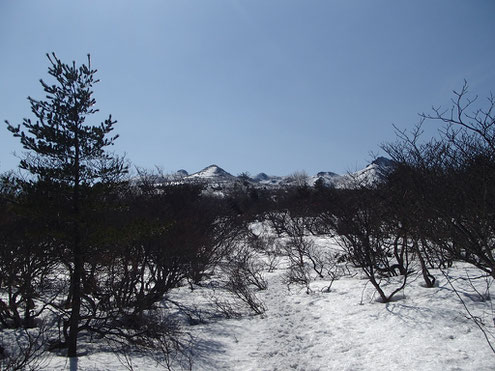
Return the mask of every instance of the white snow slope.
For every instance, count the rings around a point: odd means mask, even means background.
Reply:
[[[321,291],[329,282],[315,281],[311,287],[313,292],[307,294],[305,289],[285,284],[286,263],[283,257],[276,271],[264,273],[269,284],[267,290],[258,292],[258,297],[264,301],[267,311],[263,316],[247,315],[238,319],[211,318],[203,323],[185,328],[194,338],[192,370],[302,370],[377,370],[453,370],[495,370],[495,358],[481,332],[472,321],[467,318],[465,310],[448,283],[439,271],[432,271],[440,283],[434,288],[423,288],[421,277],[415,274],[399,299],[387,304],[377,302],[374,289],[359,275],[345,276],[334,282],[330,292]],[[125,368],[113,354],[103,352],[80,357],[78,370],[120,370]],[[494,321],[490,302],[478,301],[464,279],[455,281],[471,311],[489,325]],[[173,292],[172,298],[202,310],[207,307],[208,288],[199,288],[192,292],[185,286]],[[164,370],[151,359],[136,357],[131,359],[135,370]],[[456,265],[448,271],[452,277],[479,275],[479,271],[466,265]],[[66,358],[53,357],[45,370],[60,370],[69,368]],[[329,239],[314,240],[321,244],[332,244]]]

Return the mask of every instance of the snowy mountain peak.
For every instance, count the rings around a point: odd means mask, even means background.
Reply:
[[[394,164],[395,163],[391,160],[385,157],[378,157],[373,161],[371,163],[379,166],[383,168],[388,168],[393,166]]]
[[[202,170],[189,176],[188,178],[194,178],[217,179],[222,179],[226,180],[235,178],[235,177],[218,166],[216,165],[210,165]]]
[[[392,170],[394,166],[394,162],[387,158],[383,157],[379,157],[372,161],[369,165],[363,169],[348,175],[344,183],[343,188],[353,188],[363,186],[373,186],[378,184],[383,181],[386,177]]]
[[[260,173],[253,178],[256,181],[265,181],[269,179],[269,176],[267,174],[262,172],[263,173]]]
[[[326,171],[328,172],[318,172],[316,176],[317,177],[334,177],[339,175],[337,174],[332,172]]]

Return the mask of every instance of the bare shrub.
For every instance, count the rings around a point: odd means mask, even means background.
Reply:
[[[312,245],[312,241],[307,240],[303,237],[297,237],[295,236],[290,238],[285,247],[286,253],[289,260],[289,265],[286,276],[288,287],[292,284],[303,285],[306,289],[307,293],[311,292],[310,285],[312,280],[309,267],[307,263],[307,255],[308,248]]]
[[[362,188],[348,191],[342,197],[341,204],[334,211],[335,215],[326,219],[340,236],[339,240],[348,257],[356,267],[362,270],[366,275],[378,293],[382,302],[389,302],[400,291],[405,287],[409,273],[409,266],[410,248],[407,236],[396,235],[397,231],[390,228],[388,216],[388,209],[382,195],[376,190]],[[394,283],[394,286],[388,294],[384,291],[384,287]],[[395,279],[391,278],[395,276],[401,276],[397,284]]]
[[[228,319],[236,318],[240,318],[242,315],[242,310],[236,302],[230,301],[226,299],[221,299],[215,296],[211,297],[211,301],[215,307],[221,315]]]
[[[263,265],[263,269],[268,272],[272,272],[276,269],[279,264],[279,258],[282,254],[280,245],[276,241],[275,236],[265,233],[258,235],[250,231],[246,239],[246,245],[251,249],[259,253],[264,257],[263,261],[259,260]]]
[[[316,245],[313,238],[314,231],[317,229],[321,232],[322,228],[317,228],[317,225],[323,225],[319,217],[302,213],[300,208],[294,211],[284,211],[277,213],[273,213],[268,216],[269,221],[278,234],[285,237],[286,241],[282,246],[284,255],[288,258],[289,264],[286,279],[288,286],[295,284],[305,286],[307,293],[311,292],[310,283],[316,279],[324,280],[329,279],[330,283],[326,290],[329,291],[333,282],[344,274],[345,270],[340,269],[337,263],[337,257],[329,248]],[[328,231],[328,225],[324,229]]]
[[[255,290],[267,290],[267,282],[263,274],[263,269],[264,265],[258,258],[254,252],[248,247],[243,247],[239,248],[229,260],[226,265],[226,272],[228,276],[227,289],[250,308],[256,314],[263,314],[266,310],[265,305],[256,297]]]
[[[249,307],[255,314],[259,315],[263,314],[266,310],[264,303],[259,299],[251,288],[242,281],[240,276],[232,276],[229,282],[228,289]]]
[[[48,327],[41,323],[40,327],[29,329],[20,328],[3,333],[1,337],[0,346],[0,370],[36,370],[42,367],[48,361],[47,352],[47,337]]]

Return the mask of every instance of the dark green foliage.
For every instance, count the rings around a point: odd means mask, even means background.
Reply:
[[[127,171],[126,167],[122,161],[105,152],[105,148],[113,144],[117,136],[109,137],[115,123],[110,117],[101,123],[94,125],[86,121],[98,110],[94,107],[93,86],[99,81],[94,78],[96,70],[92,69],[89,54],[87,65],[76,66],[75,62],[70,65],[64,64],[53,54],[47,56],[50,63],[48,74],[54,78],[54,84],[49,84],[40,80],[46,95],[45,101],[28,98],[36,121],[24,118],[22,125],[14,126],[7,121],[7,128],[18,138],[27,152],[20,163],[20,168],[28,171],[34,177],[25,185],[36,197],[27,204],[34,210],[42,211],[38,219],[48,221],[49,227],[57,237],[57,257],[67,266],[71,281],[68,296],[71,308],[70,317],[66,325],[69,329],[67,336],[68,356],[76,357],[82,297],[81,282],[85,275],[84,265],[90,255],[89,237],[93,228],[91,201],[92,195],[98,188],[92,188],[97,182],[108,183]]]
[[[112,156],[105,152],[105,147],[112,145],[119,136],[107,137],[112,131],[115,123],[110,116],[103,122],[97,125],[93,125],[86,122],[89,117],[99,111],[95,107],[96,102],[94,98],[92,89],[97,82],[94,75],[98,70],[92,69],[89,54],[87,65],[76,66],[75,62],[70,65],[65,64],[54,55],[47,55],[51,65],[48,70],[49,75],[54,78],[55,83],[50,85],[41,79],[40,82],[46,94],[46,100],[37,100],[28,96],[32,112],[36,118],[35,123],[26,117],[21,125],[15,126],[6,121],[8,130],[12,132],[15,137],[19,137],[24,149],[30,152],[20,161],[20,167],[43,179],[64,183],[73,187],[80,184],[91,184],[96,180],[115,175],[121,174],[124,169],[120,163],[118,167]]]

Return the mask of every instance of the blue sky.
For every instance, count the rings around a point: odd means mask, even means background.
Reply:
[[[0,5],[0,119],[18,124],[25,117],[32,117],[26,96],[44,97],[38,79],[48,80],[46,52],[54,51],[63,61],[83,63],[89,52],[101,82],[95,87],[95,97],[101,112],[95,122],[110,114],[117,120],[116,131],[120,136],[113,150],[128,157],[136,166],[152,168],[156,165],[168,172],[183,168],[192,173],[214,163],[235,174],[245,171],[283,175],[302,170],[312,174],[322,170],[343,173],[365,166],[370,159],[370,152],[379,152],[379,144],[395,139],[392,124],[408,129],[418,121],[417,113],[430,110],[431,105],[448,105],[452,90],[459,88],[466,78],[473,92],[482,99],[495,89],[495,0],[388,0],[299,0],[215,0],[97,1],[67,0],[25,1],[1,0]],[[17,139],[13,138],[4,126],[0,130],[0,172],[15,168],[19,162],[11,153],[22,151]],[[428,125],[427,134],[434,134],[436,125]]]

